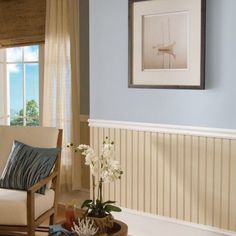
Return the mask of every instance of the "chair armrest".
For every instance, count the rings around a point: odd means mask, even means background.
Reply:
[[[52,180],[58,177],[58,171],[53,171],[51,175],[43,179],[29,188],[27,191],[27,219],[28,225],[30,221],[33,225],[34,227],[35,223],[35,192],[45,185],[46,184]]]
[[[50,182],[52,180],[57,177],[58,173],[57,171],[54,171],[51,175],[43,179],[32,186],[26,191],[29,193],[34,193],[46,184]]]

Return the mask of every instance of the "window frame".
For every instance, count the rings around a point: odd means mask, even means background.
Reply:
[[[22,50],[22,60],[18,62],[7,62],[7,51],[8,50],[4,49],[3,56],[3,61],[1,62],[0,63],[3,64],[4,71],[3,77],[4,75],[3,83],[5,88],[4,91],[6,91],[5,96],[4,94],[6,107],[4,107],[5,110],[7,115],[1,119],[4,119],[4,124],[10,125],[12,116],[11,117],[10,110],[10,88],[8,75],[7,70],[7,65],[14,64],[18,64],[22,65],[22,76],[23,76],[22,80],[23,86],[22,84],[23,94],[23,117],[17,116],[23,119],[23,126],[27,126],[26,105],[26,87],[25,64],[30,64],[37,63],[39,66],[39,119],[39,126],[43,125],[42,124],[42,120],[43,94],[43,89],[44,67],[44,44],[32,44],[30,45],[19,46],[19,47],[30,46],[39,46],[39,56],[38,61],[25,61],[24,58],[24,50]]]

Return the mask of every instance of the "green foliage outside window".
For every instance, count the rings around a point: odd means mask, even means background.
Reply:
[[[26,102],[26,125],[29,126],[39,126],[39,111],[37,102],[35,100],[31,100]],[[11,119],[10,124],[14,126],[21,126],[25,123],[23,121],[24,113],[22,108],[16,115],[15,117]]]

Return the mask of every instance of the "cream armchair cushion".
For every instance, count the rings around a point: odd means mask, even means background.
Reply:
[[[0,224],[5,225],[27,225],[27,201],[26,203],[27,192],[25,191],[15,190],[1,189],[0,187]],[[54,191],[50,189],[51,190],[47,189],[45,193],[45,195],[35,193],[35,219],[37,219],[40,215],[44,213],[48,210],[53,207],[54,199]]]

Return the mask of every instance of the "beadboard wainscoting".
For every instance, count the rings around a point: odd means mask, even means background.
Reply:
[[[80,115],[80,139],[81,139],[80,143],[86,144],[89,145],[90,141],[90,135],[88,121],[88,116],[86,115]],[[89,189],[90,187],[90,176],[89,167],[83,163],[85,162],[83,160],[82,165],[82,188],[85,189]]]
[[[236,232],[236,130],[230,130],[163,125],[137,123],[94,120],[90,120],[90,143],[99,155],[101,152],[102,140],[107,136],[115,142],[116,159],[120,161],[124,173],[121,180],[113,184],[109,184],[104,190],[105,199],[109,199],[114,200],[123,207],[153,214],[174,218],[199,224],[207,225]]]

